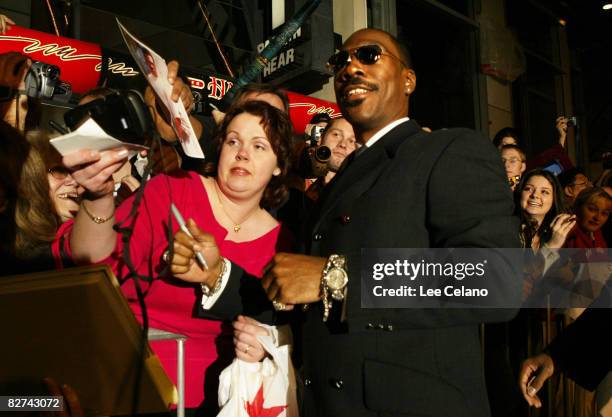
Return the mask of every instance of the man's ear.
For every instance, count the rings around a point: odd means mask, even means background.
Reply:
[[[409,95],[413,93],[416,87],[416,75],[413,70],[408,68],[404,68],[402,71],[403,78],[405,82],[404,87],[404,91],[406,95]]]
[[[574,197],[573,187],[568,185],[563,188],[564,193],[567,197],[572,198]]]

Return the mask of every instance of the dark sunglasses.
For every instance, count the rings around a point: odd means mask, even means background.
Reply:
[[[60,166],[55,166],[53,167],[48,169],[48,173],[50,173],[54,178],[58,180],[62,180],[66,178],[70,173],[70,172],[66,167]]]
[[[330,57],[327,63],[327,67],[335,74],[347,66],[353,57],[357,59],[361,63],[367,65],[373,65],[384,55],[389,56],[397,60],[405,67],[407,66],[401,59],[387,52],[383,52],[381,47],[377,45],[366,45],[350,50],[343,50],[338,52]]]

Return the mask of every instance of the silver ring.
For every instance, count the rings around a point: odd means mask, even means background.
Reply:
[[[287,305],[283,303],[276,300],[273,300],[272,302],[273,306],[276,311],[283,311],[287,309]]]
[[[170,253],[169,249],[165,251],[164,251],[162,255],[162,259],[166,264],[170,264],[171,262]]]
[[[248,343],[247,345],[243,352],[246,354],[248,354],[249,350],[251,347]]]

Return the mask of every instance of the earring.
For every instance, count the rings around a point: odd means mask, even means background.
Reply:
[[[272,174],[274,175],[272,176],[276,176],[280,175],[281,171],[280,168],[276,167],[278,168],[275,168],[275,169]]]

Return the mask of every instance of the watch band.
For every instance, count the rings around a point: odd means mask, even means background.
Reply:
[[[346,272],[346,259],[344,256],[335,254],[330,255],[322,272],[321,283],[321,298],[323,306],[323,322],[327,321],[329,317],[329,314],[333,304],[333,299],[340,301],[344,300],[345,287],[332,290],[329,286],[328,280],[330,271],[334,268],[343,268]]]
[[[216,282],[213,288],[209,288],[205,283],[201,283],[201,289],[204,296],[209,297],[213,295],[218,292],[221,287],[222,282],[222,278],[226,271],[227,267],[226,263],[227,261],[224,257],[221,260],[221,269]]]

